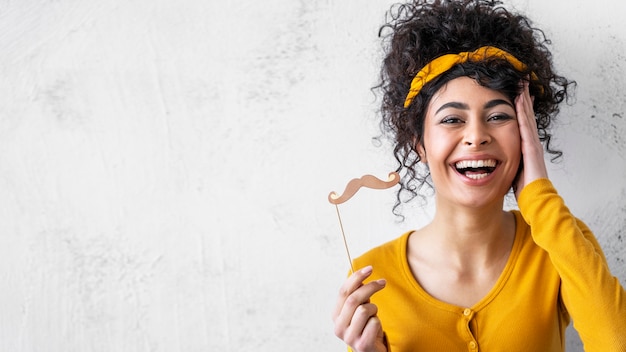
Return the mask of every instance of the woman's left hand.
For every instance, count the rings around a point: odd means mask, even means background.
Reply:
[[[524,80],[522,92],[517,97],[515,103],[516,104],[517,118],[520,132],[523,167],[519,175],[514,189],[516,198],[518,198],[521,191],[528,184],[540,178],[547,178],[547,170],[544,158],[543,146],[539,138],[537,124],[533,108],[533,100],[529,92],[529,83]]]

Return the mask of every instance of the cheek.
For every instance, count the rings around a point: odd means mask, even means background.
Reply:
[[[418,151],[420,152],[420,156],[423,162],[427,163],[429,162],[433,162],[441,158],[445,154],[446,142],[448,137],[434,130],[430,129],[429,131],[425,131],[422,143],[419,146]]]
[[[521,140],[519,136],[520,135],[513,135],[511,138],[511,148],[512,152],[516,153],[521,155],[522,150],[521,145]]]
[[[508,130],[507,133],[506,139],[511,146],[511,148],[518,150],[521,152],[521,137],[519,128],[517,124],[512,124]]]
[[[510,130],[507,136],[507,140],[508,152],[510,153],[512,160],[518,164],[521,160],[522,156],[521,151],[522,153],[521,146],[521,136],[519,132],[519,128],[516,126]]]
[[[445,132],[439,131],[429,131],[431,132],[425,135],[423,143],[425,158],[422,159],[422,162],[428,165],[429,173],[434,185],[438,184],[441,186],[445,180],[446,176],[451,170],[449,167],[449,159],[454,152],[457,145],[455,142],[455,136]]]

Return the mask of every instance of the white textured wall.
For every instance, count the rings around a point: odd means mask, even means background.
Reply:
[[[24,1],[0,1],[0,313],[0,351],[22,352],[125,351],[341,351],[344,345],[333,336],[330,311],[347,266],[334,209],[325,199],[330,190],[340,190],[349,179],[370,172],[382,177],[394,166],[385,148],[374,147],[369,139],[378,131],[370,87],[376,80],[379,56],[376,32],[390,1],[341,0],[313,1],[274,0],[238,2],[194,0]],[[569,0],[520,0],[513,2],[536,19],[554,41],[555,60],[562,73],[578,81],[577,104],[564,109],[555,142],[566,152],[562,162],[551,167],[552,177],[571,208],[596,231],[615,274],[625,283],[626,159],[626,26],[614,0],[596,9],[588,2],[575,5]],[[394,198],[390,192],[363,192],[341,209],[354,255],[424,222],[429,210],[414,209],[415,217],[396,225],[388,209]]]

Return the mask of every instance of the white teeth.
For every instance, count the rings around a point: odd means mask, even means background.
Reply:
[[[460,161],[455,164],[456,168],[461,169],[471,168],[490,167],[495,167],[496,165],[496,161],[492,159],[489,159],[485,160],[464,160]]]
[[[467,174],[466,177],[476,180],[481,179],[489,175],[488,173],[481,173],[479,174]]]
[[[495,168],[497,164],[497,161],[493,159],[486,159],[484,160],[462,160],[455,163],[455,166],[459,172],[463,173],[465,176],[474,180],[478,180],[487,177],[491,173],[487,169],[481,172],[477,169],[484,168]],[[473,172],[469,172],[473,170],[466,169],[474,169]]]

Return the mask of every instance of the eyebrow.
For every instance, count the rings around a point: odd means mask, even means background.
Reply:
[[[447,108],[453,108],[463,110],[469,110],[469,105],[465,103],[457,102],[448,102],[439,107],[436,112],[437,113]],[[496,99],[489,101],[485,104],[483,108],[487,109],[492,108],[499,105],[505,105],[509,106],[513,108],[512,104],[506,100],[502,99]]]

